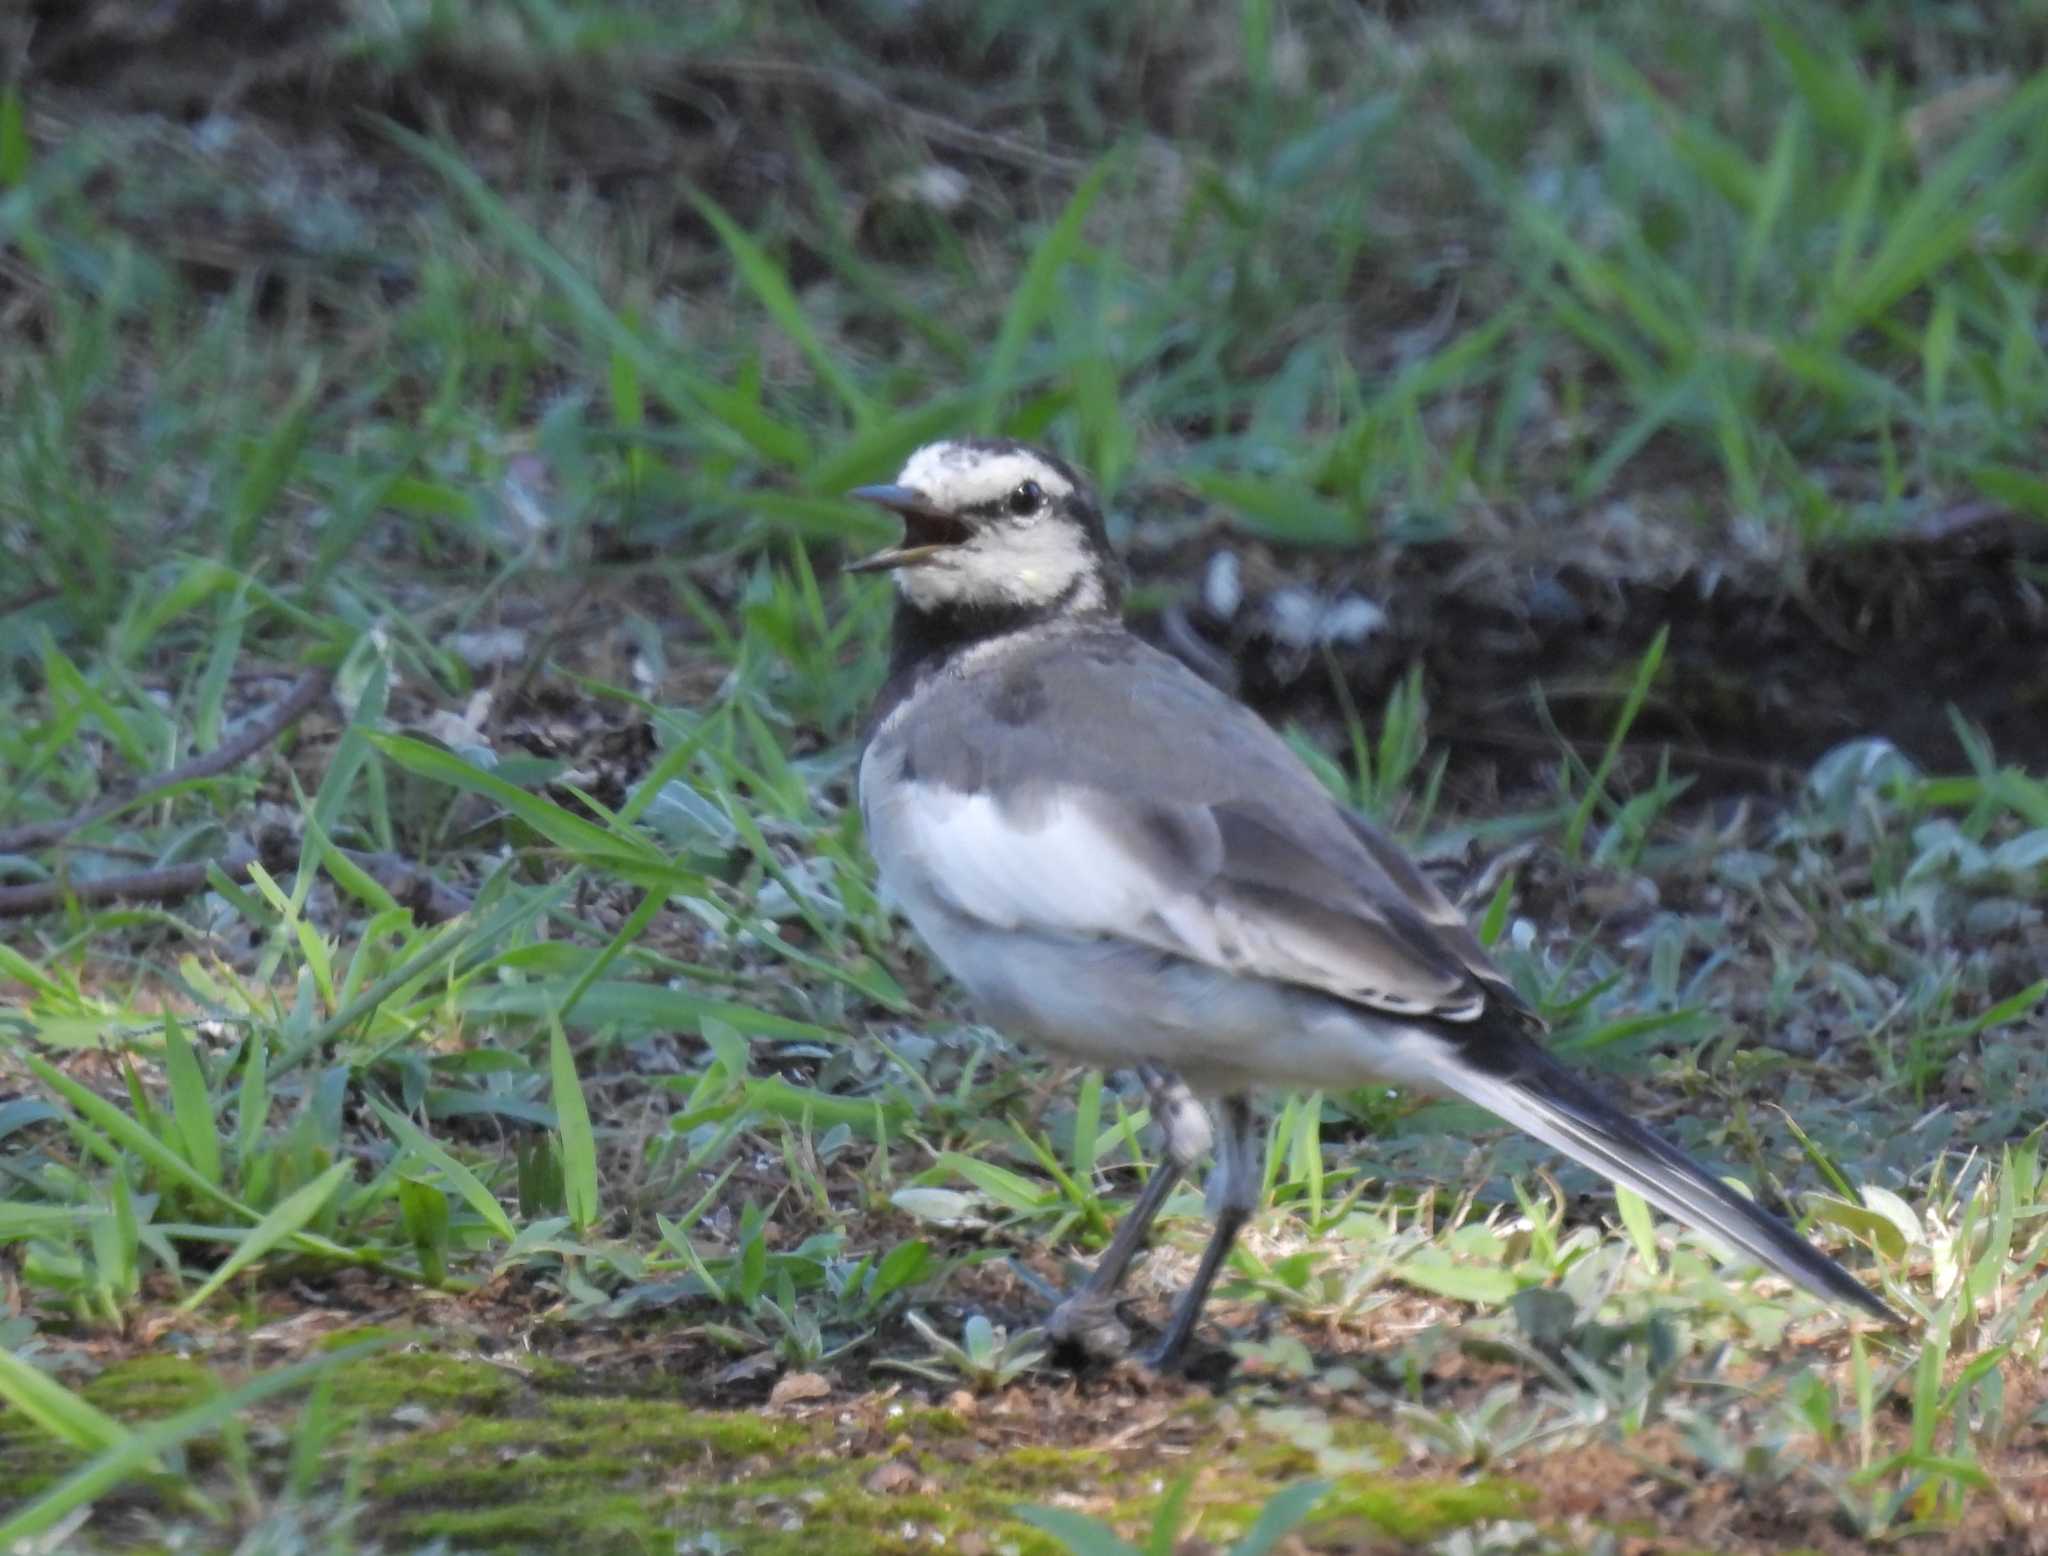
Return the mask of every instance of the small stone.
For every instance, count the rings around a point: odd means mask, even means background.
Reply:
[[[947,165],[931,163],[907,171],[890,180],[885,189],[888,198],[907,205],[921,206],[940,214],[952,214],[965,204],[971,192],[971,183],[965,174]]]
[[[1353,645],[1363,641],[1383,629],[1387,623],[1387,614],[1378,604],[1357,594],[1346,594],[1333,603],[1325,613],[1318,627],[1318,635],[1323,642],[1345,645]]]
[[[874,1494],[895,1494],[907,1491],[915,1487],[920,1477],[915,1469],[900,1460],[892,1459],[881,1465],[868,1476],[864,1483],[865,1489]]]
[[[518,628],[500,627],[454,633],[446,639],[444,646],[473,670],[484,670],[519,661],[526,655],[528,641],[526,633]]]
[[[1315,641],[1317,626],[1323,613],[1322,603],[1306,589],[1291,586],[1273,592],[1266,604],[1268,628],[1275,641],[1292,648],[1306,648]]]
[[[830,1381],[819,1374],[808,1372],[786,1374],[777,1381],[771,1390],[769,1400],[770,1407],[779,1407],[829,1396],[833,1389]]]
[[[727,1386],[750,1381],[774,1370],[777,1364],[772,1353],[764,1351],[742,1358],[713,1374],[713,1382],[719,1386]]]
[[[1229,621],[1241,606],[1244,594],[1239,557],[1232,551],[1219,551],[1211,556],[1205,570],[1203,589],[1203,601],[1208,612],[1219,621]]]

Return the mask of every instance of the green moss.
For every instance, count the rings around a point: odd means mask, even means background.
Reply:
[[[27,1502],[84,1462],[87,1456],[61,1443],[20,1418],[0,1412],[0,1486],[6,1489],[0,1496],[0,1509]]]
[[[87,1401],[123,1419],[154,1419],[186,1409],[220,1391],[220,1385],[206,1366],[189,1358],[172,1355],[139,1356],[110,1366],[80,1390]]]
[[[1103,1484],[1106,1465],[1104,1454],[1088,1450],[1035,1447],[1020,1447],[986,1457],[973,1465],[974,1478],[994,1488],[1018,1495],[1040,1496],[1055,1492],[1097,1488]]]
[[[941,1407],[920,1407],[903,1410],[892,1423],[908,1435],[920,1440],[965,1438],[971,1434],[972,1427],[959,1412]]]
[[[987,1472],[1005,1455],[967,1465],[943,1467],[932,1478],[940,1483],[937,1492],[875,1492],[866,1485],[883,1460],[811,1461],[777,1474],[728,1485],[703,1485],[683,1497],[687,1529],[740,1537],[750,1556],[904,1556],[952,1547],[959,1535],[971,1529],[1016,1548],[1021,1556],[1052,1556],[1066,1548],[1013,1518],[1018,1496]]]
[[[331,1352],[374,1341],[425,1342],[431,1338],[416,1330],[403,1330],[377,1325],[367,1325],[337,1331],[318,1339],[313,1348],[320,1352]]]
[[[408,1434],[374,1448],[366,1463],[370,1500],[387,1510],[381,1521],[409,1540],[443,1539],[473,1549],[553,1548],[572,1540],[580,1552],[638,1551],[663,1541],[679,1512],[703,1485],[719,1486],[743,1466],[785,1466],[814,1440],[810,1428],[745,1412],[703,1411],[668,1402],[551,1394],[529,1389],[507,1409]],[[821,1476],[814,1471],[803,1486],[815,1485]]]
[[[497,1506],[441,1508],[410,1514],[396,1521],[394,1529],[411,1540],[445,1539],[462,1548],[491,1550],[574,1549],[580,1553],[644,1551],[652,1546],[659,1523],[648,1513],[642,1498],[625,1494],[520,1501]]]
[[[466,1420],[438,1429],[413,1433],[375,1449],[369,1459],[380,1494],[400,1498],[423,1495],[479,1501],[508,1489],[515,1495],[532,1495],[536,1488],[644,1474],[649,1465],[713,1465],[763,1455],[788,1456],[809,1440],[804,1427],[741,1413],[699,1411],[672,1404],[622,1403],[614,1399],[527,1399],[527,1413]]]
[[[1318,1512],[1319,1529],[1331,1521],[1363,1520],[1381,1533],[1415,1544],[1476,1523],[1524,1516],[1535,1498],[1530,1488],[1508,1481],[1465,1482],[1384,1477],[1345,1476]]]
[[[743,1549],[769,1556],[901,1556],[933,1550],[933,1533],[950,1538],[970,1528],[999,1533],[1025,1556],[1052,1556],[1060,1547],[1010,1518],[1015,1491],[984,1483],[946,1485],[936,1494],[870,1492],[864,1485],[882,1460],[803,1459],[779,1465],[771,1474],[726,1481],[717,1465],[706,1463],[696,1484],[678,1483],[666,1466],[624,1463],[598,1452],[559,1462],[521,1458],[488,1466],[450,1464],[423,1444],[407,1443],[434,1461],[413,1478],[413,1496],[429,1488],[439,1505],[409,1509],[389,1521],[393,1532],[412,1540],[441,1538],[476,1549],[556,1548],[572,1540],[580,1553],[637,1552],[666,1534],[716,1532],[743,1541]],[[393,1482],[373,1476],[373,1496],[381,1499],[399,1490]],[[618,1489],[636,1479],[642,1483],[638,1492]],[[592,1484],[606,1485],[604,1493],[589,1494]]]
[[[377,1415],[406,1404],[478,1414],[507,1407],[524,1389],[524,1382],[517,1374],[485,1362],[428,1351],[415,1350],[384,1353],[341,1368],[335,1375],[336,1404]]]
[[[218,1392],[219,1386],[205,1365],[173,1354],[136,1357],[114,1364],[80,1387],[78,1392],[93,1405],[126,1422],[143,1422],[174,1414]],[[18,1412],[0,1410],[0,1508],[21,1505],[67,1476],[89,1457],[57,1439]]]
[[[831,1429],[750,1412],[695,1409],[667,1399],[592,1394],[568,1368],[545,1380],[414,1343],[349,1365],[336,1376],[337,1405],[365,1413],[374,1436],[358,1463],[374,1537],[399,1549],[437,1540],[474,1552],[574,1549],[581,1556],[665,1549],[678,1537],[712,1532],[760,1556],[910,1556],[953,1546],[970,1531],[1021,1556],[1058,1556],[1064,1547],[1016,1519],[1016,1508],[1078,1490],[1105,1498],[1125,1532],[1146,1528],[1159,1502],[1161,1466],[1080,1449],[1034,1445],[995,1451],[976,1444],[973,1423],[954,1410],[909,1407],[889,1421],[898,1452],[851,1457],[835,1452]],[[1320,1471],[1337,1483],[1314,1526],[1314,1548],[1425,1541],[1465,1525],[1523,1514],[1530,1497],[1519,1486],[1336,1472],[1331,1457],[1385,1446],[1382,1426],[1262,1412],[1248,1438],[1243,1418],[1195,1403],[1180,1424],[1180,1440],[1219,1441],[1231,1433],[1231,1451],[1204,1455],[1194,1501],[1205,1537],[1226,1540],[1252,1522],[1277,1487]],[[158,1415],[187,1406],[220,1386],[204,1365],[165,1355],[114,1366],[86,1389],[96,1402],[125,1416]],[[61,1446],[0,1416],[0,1476],[27,1493],[54,1480],[76,1462]],[[892,1456],[914,1465],[918,1481],[890,1491],[871,1488]],[[355,1330],[344,1343],[379,1337]]]
[[[789,1452],[811,1439],[811,1430],[796,1423],[767,1418],[750,1413],[700,1410],[674,1404],[640,1401],[624,1407],[616,1398],[551,1399],[545,1407],[549,1417],[558,1422],[591,1430],[603,1429],[614,1443],[684,1443],[729,1457]]]
[[[999,1533],[1021,1553],[1055,1553],[1059,1546],[1013,1519],[1014,1505],[1072,1487],[1102,1485],[1102,1457],[1082,1451],[1034,1448],[972,1456],[957,1464],[933,1455],[922,1471],[937,1488],[888,1492],[867,1489],[884,1457],[836,1458],[815,1428],[749,1413],[695,1410],[672,1403],[526,1392],[514,1412],[461,1420],[380,1443],[367,1457],[366,1491],[380,1529],[402,1541],[444,1540],[474,1550],[550,1549],[572,1542],[582,1556],[641,1551],[678,1533],[716,1532],[771,1556],[875,1556],[932,1550],[934,1533],[949,1541],[970,1529]],[[897,1421],[905,1437],[952,1446],[968,1437],[967,1425],[954,1412],[920,1410]]]

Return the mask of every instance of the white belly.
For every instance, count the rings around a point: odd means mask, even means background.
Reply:
[[[1010,1036],[1079,1062],[1114,1070],[1152,1063],[1176,1072],[1196,1093],[1213,1096],[1266,1088],[1346,1087],[1412,1079],[1398,1020],[1381,1021],[1324,996],[1267,981],[1234,976],[1132,942],[1101,938],[1078,940],[987,928],[928,897],[915,901],[898,894],[898,901],[936,958],[968,990],[979,1017]]]

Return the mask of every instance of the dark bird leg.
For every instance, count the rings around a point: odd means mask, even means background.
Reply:
[[[1176,1364],[1190,1339],[1211,1288],[1240,1231],[1256,1209],[1264,1178],[1264,1133],[1256,1124],[1247,1097],[1225,1097],[1220,1106],[1222,1133],[1217,1142],[1216,1162],[1210,1188],[1214,1230],[1191,1283],[1176,1304],[1162,1337],[1139,1357],[1154,1369],[1165,1370]]]
[[[1151,1224],[1178,1181],[1211,1146],[1213,1133],[1206,1109],[1178,1077],[1149,1065],[1137,1072],[1147,1090],[1152,1114],[1164,1137],[1164,1158],[1149,1177],[1139,1198],[1118,1227],[1109,1246],[1087,1279],[1052,1310],[1045,1329],[1057,1341],[1071,1342],[1094,1356],[1119,1356],[1128,1351],[1131,1335],[1116,1313],[1117,1294],[1136,1254],[1144,1246]]]

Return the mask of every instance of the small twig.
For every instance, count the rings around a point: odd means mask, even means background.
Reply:
[[[209,887],[209,870],[216,864],[229,879],[243,880],[260,855],[246,848],[217,861],[200,861],[79,881],[61,879],[25,885],[0,886],[0,918],[21,917],[53,910],[72,900],[87,906],[114,901],[177,901],[196,895]]]
[[[275,868],[295,859],[296,840],[284,836],[259,848],[241,847],[219,860],[204,860],[82,880],[68,878],[0,887],[0,919],[50,912],[72,902],[86,906],[118,901],[178,902],[207,890],[215,867],[230,881],[243,882],[259,859]],[[233,739],[204,754],[69,817],[0,831],[0,853],[17,853],[61,843],[70,834],[169,789],[225,773],[271,742],[324,695],[334,680],[331,670],[314,670],[301,677],[280,701]],[[424,867],[395,854],[336,849],[422,921],[435,924],[457,917],[471,907],[469,896],[436,880]],[[105,852],[133,855],[131,850],[110,846]]]
[[[307,672],[274,707],[234,738],[204,754],[145,781],[126,792],[111,796],[69,817],[24,825],[0,832],[0,853],[16,853],[46,847],[78,830],[173,787],[215,776],[232,768],[275,739],[324,695],[333,681],[333,671],[322,669]]]
[[[199,861],[84,880],[61,879],[22,885],[0,886],[0,919],[27,916],[57,910],[70,901],[85,907],[120,901],[177,902],[209,890],[211,869],[216,865],[227,879],[239,883],[247,879],[252,865],[261,860],[274,866],[291,856],[290,844],[273,850],[238,849],[224,859]],[[415,921],[434,925],[454,918],[470,909],[470,896],[437,880],[423,866],[394,854],[337,849],[413,913]]]

